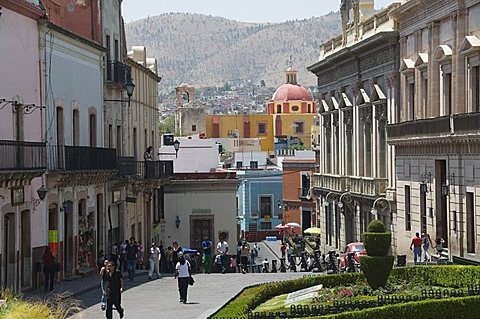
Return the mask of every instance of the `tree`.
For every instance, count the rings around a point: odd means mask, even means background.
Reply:
[[[162,135],[168,133],[174,133],[175,129],[175,117],[174,115],[170,115],[170,116],[166,118],[164,122],[160,123],[159,128],[160,135]]]

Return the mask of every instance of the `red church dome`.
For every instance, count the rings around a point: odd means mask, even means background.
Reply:
[[[299,101],[313,101],[311,94],[302,85],[296,84],[286,83],[279,87],[274,94],[272,100],[276,101],[280,100]]]

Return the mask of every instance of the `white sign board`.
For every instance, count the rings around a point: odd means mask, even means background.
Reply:
[[[309,299],[311,299],[318,296],[318,295],[317,291],[321,290],[324,286],[321,284],[316,286],[315,286],[296,291],[288,294],[287,298],[284,303],[287,305],[290,304]]]

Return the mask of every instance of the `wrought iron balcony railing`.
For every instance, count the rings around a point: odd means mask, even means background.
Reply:
[[[173,161],[137,161],[132,157],[120,157],[118,161],[119,165],[119,176],[124,177],[130,178],[145,179],[165,179],[173,176]]]
[[[393,140],[419,137],[434,136],[447,136],[451,134],[450,123],[450,117],[448,116],[404,122],[393,124],[387,125],[387,135],[389,141]]]
[[[116,153],[116,149],[81,146],[61,146],[63,145],[55,146],[48,146],[48,171],[64,171],[68,172],[75,171],[87,171],[110,170],[118,170],[118,166]]]
[[[17,171],[46,170],[46,144],[39,142],[29,142],[5,140],[0,140],[0,171]]]
[[[108,61],[106,69],[106,72],[107,82],[114,83],[123,84],[127,83],[131,76],[131,68],[123,63],[119,61]]]

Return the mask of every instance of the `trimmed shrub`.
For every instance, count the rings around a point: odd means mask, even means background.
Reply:
[[[231,300],[222,308],[216,313],[210,316],[209,318],[216,317],[223,317],[242,316],[247,317],[248,311],[255,308],[259,305],[275,296],[292,292],[317,285],[322,284],[326,287],[330,287],[351,285],[364,280],[363,274],[359,273],[349,273],[348,274],[321,276],[317,276],[265,284],[246,288],[239,293],[236,297]]]
[[[376,233],[382,233],[386,232],[386,228],[383,222],[379,220],[374,220],[368,225],[367,232]]]
[[[364,243],[367,255],[372,256],[386,256],[390,248],[391,244],[391,233],[379,233],[367,232],[362,234],[363,243]]]
[[[385,225],[379,220],[373,220],[368,227],[368,231],[362,235],[366,251],[368,256],[360,256],[360,267],[363,272],[368,283],[372,289],[377,289],[381,287],[385,287],[393,265],[394,256],[386,256],[391,244],[391,233],[385,232]]]
[[[456,313],[463,319],[469,319],[478,318],[478,313],[472,310],[480,307],[480,296],[471,297],[421,301],[413,303],[398,304],[352,312],[347,312],[339,314],[319,317],[316,318],[347,319],[372,319],[411,318],[415,317],[428,318],[457,318]],[[329,287],[352,285],[364,279],[363,274],[359,273],[349,273],[338,275],[318,276],[260,285],[245,288],[214,314],[208,318],[233,317],[247,317],[248,311],[254,309],[262,303],[276,296],[320,284]],[[388,281],[396,284],[407,282],[427,283],[431,285],[447,287],[465,287],[469,284],[480,283],[480,267],[472,266],[458,266],[414,266],[393,268]],[[452,313],[455,315],[442,315]],[[444,308],[449,308],[448,313]],[[468,310],[468,314],[463,313]]]
[[[370,287],[375,290],[381,287],[385,287],[392,269],[394,261],[394,256],[381,256],[383,257],[375,256],[376,257],[368,256],[360,256],[360,266]]]
[[[474,310],[480,308],[480,296],[473,296],[471,297],[465,297],[445,299],[433,299],[407,303],[390,305],[357,311],[353,311],[332,315],[313,317],[308,318],[329,319],[378,319],[407,318],[437,319],[442,318],[449,319],[453,318],[472,319],[477,319],[479,316],[478,311]]]

